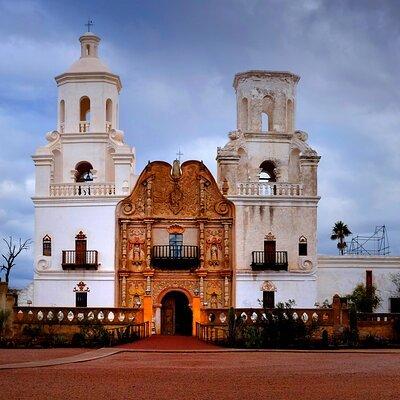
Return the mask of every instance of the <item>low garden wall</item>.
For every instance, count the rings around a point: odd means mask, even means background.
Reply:
[[[400,337],[400,314],[396,313],[359,313],[357,316],[357,324],[358,332],[360,339],[366,339],[370,337],[378,338],[376,339],[380,340],[399,341]]]

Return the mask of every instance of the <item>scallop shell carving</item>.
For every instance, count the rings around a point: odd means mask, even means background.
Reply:
[[[113,312],[111,311],[109,312],[107,317],[108,321],[112,322],[114,320],[115,316]]]
[[[305,312],[301,315],[303,316],[301,317],[304,323],[305,323],[307,322],[309,318],[307,314]]]
[[[78,321],[81,321],[79,322],[83,321],[84,317],[84,313],[81,312],[77,314],[77,317]]]
[[[60,323],[64,318],[64,315],[62,311],[59,311],[57,315],[57,318]]]

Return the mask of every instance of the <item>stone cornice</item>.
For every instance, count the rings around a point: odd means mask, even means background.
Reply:
[[[274,131],[271,131],[267,132],[245,132],[244,134],[244,138],[246,142],[257,142],[274,143],[278,142],[279,143],[290,143],[292,139],[293,135],[291,134],[285,133],[281,133]]]
[[[262,271],[256,272],[249,269],[244,270],[236,269],[235,273],[235,277],[237,281],[242,281],[249,280],[254,281],[254,279],[260,282],[264,280],[285,281],[302,281],[307,280],[316,281],[317,277],[316,271],[306,272],[302,271],[301,273],[284,271],[279,272],[271,271]]]
[[[291,207],[295,206],[298,207],[316,207],[321,197],[307,196],[295,196],[297,197],[289,196],[243,196],[236,195],[226,197],[233,202],[237,206],[268,206]]]
[[[87,271],[83,270],[69,271],[57,270],[53,270],[39,271],[35,270],[34,275],[35,281],[46,280],[75,280],[79,281],[83,280],[98,281],[115,281],[115,270],[113,269],[107,270]]]
[[[346,255],[340,256],[322,255],[318,255],[318,268],[359,268],[364,269],[370,267],[387,268],[400,269],[400,256],[379,256],[357,255]]]
[[[89,196],[85,197],[31,197],[32,201],[37,208],[54,207],[54,206],[61,207],[59,206],[70,207],[92,207],[96,206],[100,207],[105,206],[116,206],[119,201],[123,200],[126,196],[99,196],[93,197]]]
[[[116,153],[112,155],[112,159],[114,160],[115,164],[130,164],[134,159],[134,155],[131,153],[125,153],[127,154],[121,153]]]
[[[105,72],[67,72],[62,74],[55,77],[56,82],[58,87],[69,82],[85,81],[88,82],[105,82],[113,84],[117,86],[118,92],[122,89],[122,84],[119,76],[111,73]]]
[[[102,132],[81,133],[75,132],[77,133],[63,133],[60,135],[62,144],[69,143],[83,143],[88,142],[92,143],[94,142],[98,143],[101,142],[106,143],[111,142],[110,138],[108,133]]]
[[[235,74],[234,80],[233,82],[233,86],[236,90],[239,82],[244,79],[249,78],[277,78],[286,79],[296,83],[300,80],[299,76],[293,73],[286,71],[279,71],[257,70],[250,70],[248,71],[242,72]]]
[[[36,154],[31,156],[32,160],[33,159],[35,166],[48,166],[52,164],[53,156],[49,154]]]

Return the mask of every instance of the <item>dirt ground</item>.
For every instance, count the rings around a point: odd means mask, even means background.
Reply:
[[[5,364],[21,362],[34,361],[39,361],[65,357],[71,356],[85,352],[90,351],[90,349],[74,348],[58,348],[56,349],[0,349],[0,364]],[[1,392],[0,397],[1,399]]]
[[[20,369],[0,371],[1,384],[0,399],[131,399],[194,399],[198,400],[231,399],[294,399],[299,400],[318,399],[331,400],[372,399],[376,400],[389,399],[394,400],[400,398],[400,354],[289,353],[141,353],[129,352],[85,363],[30,369]]]

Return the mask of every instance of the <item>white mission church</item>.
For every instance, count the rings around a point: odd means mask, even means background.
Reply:
[[[58,89],[58,120],[56,130],[46,134],[47,144],[38,148],[33,158],[36,172],[35,196],[34,279],[32,289],[21,296],[21,300],[37,306],[144,307],[146,315],[156,321],[163,317],[160,310],[172,301],[177,307],[183,295],[195,314],[202,307],[260,307],[260,301],[270,307],[293,298],[298,308],[311,308],[336,294],[347,295],[358,283],[375,284],[383,300],[379,311],[391,311],[390,299],[395,289],[389,274],[400,271],[400,257],[382,256],[321,256],[317,254],[317,209],[318,205],[317,172],[320,156],[308,145],[308,134],[296,129],[296,89],[299,77],[291,72],[251,71],[235,74],[233,85],[237,100],[237,128],[228,134],[229,142],[217,151],[217,176],[214,181],[206,166],[197,161],[175,162],[172,166],[162,161],[151,162],[139,176],[135,172],[135,150],[124,142],[124,134],[119,125],[119,96],[122,86],[121,80],[99,58],[100,37],[88,31],[80,37],[81,57],[65,72],[55,78]]]

